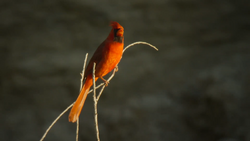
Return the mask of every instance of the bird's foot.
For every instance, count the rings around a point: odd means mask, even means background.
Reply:
[[[110,82],[106,80],[102,77],[99,77],[104,81],[106,87],[107,87],[109,83]]]
[[[118,66],[115,67],[115,72],[119,71],[118,70]]]

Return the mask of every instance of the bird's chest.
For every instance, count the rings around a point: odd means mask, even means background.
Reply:
[[[105,58],[106,62],[104,62],[108,65],[116,64],[120,61],[122,54],[123,48],[119,46],[113,46],[115,47],[111,47],[107,50]]]
[[[97,69],[99,70],[98,74],[99,76],[103,76],[105,75],[114,69],[114,68],[120,61],[122,56],[123,50],[123,45],[117,44],[113,44],[109,45],[104,51],[104,55],[103,58],[100,63],[99,65],[98,63]]]

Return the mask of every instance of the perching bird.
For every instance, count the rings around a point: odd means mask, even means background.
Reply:
[[[82,108],[84,104],[90,88],[93,84],[92,71],[93,73],[93,67],[94,61],[96,64],[95,76],[95,80],[96,82],[98,78],[101,78],[106,84],[108,83],[103,77],[114,69],[120,61],[122,57],[124,45],[124,35],[123,37],[124,32],[124,28],[117,22],[111,22],[110,27],[111,25],[112,29],[108,36],[106,40],[105,39],[99,47],[98,47],[87,66],[85,73],[85,82],[79,95],[74,105],[73,106],[69,115],[69,122],[76,122],[81,112]]]

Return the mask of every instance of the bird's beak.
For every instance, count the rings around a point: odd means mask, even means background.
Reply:
[[[116,35],[119,36],[123,36],[124,32],[125,31],[121,28],[117,31]]]

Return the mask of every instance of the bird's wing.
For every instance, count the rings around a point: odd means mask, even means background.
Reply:
[[[106,42],[104,41],[97,49],[90,60],[88,65],[87,66],[86,70],[85,71],[85,75],[84,73],[85,78],[90,74],[92,74],[93,70],[94,61],[96,63],[96,67],[98,65],[104,56],[103,57],[104,53],[103,53]]]

